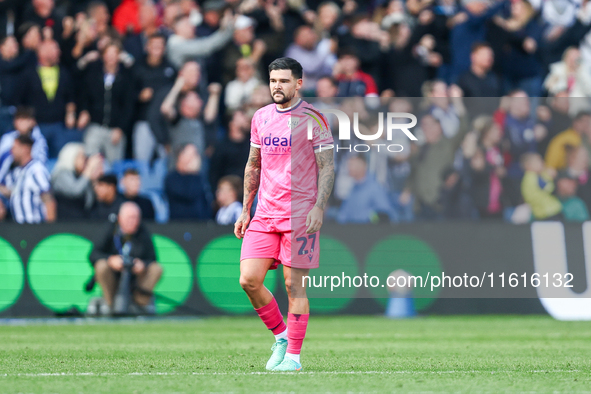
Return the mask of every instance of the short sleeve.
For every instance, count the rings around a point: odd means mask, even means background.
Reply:
[[[318,118],[319,122],[315,126],[313,130],[314,133],[312,141],[315,154],[321,150],[333,149],[334,141],[326,116],[322,115]]]
[[[43,165],[39,165],[33,175],[34,180],[38,187],[41,194],[45,193],[50,192],[51,189],[50,178],[49,174]]]
[[[250,145],[256,148],[261,148],[261,144],[259,132],[256,121],[258,116],[258,112],[257,114],[256,112],[252,119],[251,124]]]

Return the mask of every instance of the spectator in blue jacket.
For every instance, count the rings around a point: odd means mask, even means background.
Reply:
[[[367,173],[367,166],[366,157],[359,155],[355,155],[350,157],[347,164],[350,176],[354,179],[354,185],[349,195],[343,202],[337,215],[337,221],[340,223],[368,223],[380,221],[383,214],[389,219],[393,219],[394,215],[386,191],[372,176]]]
[[[207,220],[212,217],[211,206],[212,198],[208,184],[201,172],[201,167],[202,161],[196,146],[192,144],[187,144],[179,151],[175,170],[169,173],[165,180],[165,191],[169,203],[171,220]]]

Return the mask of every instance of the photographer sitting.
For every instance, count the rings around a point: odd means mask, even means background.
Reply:
[[[139,312],[150,313],[155,313],[152,297],[152,291],[161,277],[163,271],[161,267],[156,261],[155,249],[151,239],[151,235],[141,223],[141,211],[137,204],[130,202],[124,202],[120,208],[117,222],[112,226],[99,243],[95,244],[89,259],[94,267],[96,281],[100,284],[109,313],[125,314],[133,312],[131,303],[129,301],[133,293],[133,300],[139,308]],[[129,282],[125,283],[121,282],[120,278],[129,278]]]

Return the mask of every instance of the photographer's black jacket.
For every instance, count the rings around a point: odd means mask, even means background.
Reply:
[[[133,258],[139,258],[147,265],[156,260],[156,256],[154,246],[149,232],[144,225],[140,225],[136,234],[129,236],[125,236],[121,237],[121,245],[128,241],[131,242],[130,256]],[[115,237],[120,237],[119,226],[115,222],[109,229],[94,245],[91,253],[89,259],[93,266],[99,259],[107,259],[112,255],[120,255],[121,251],[118,249]]]

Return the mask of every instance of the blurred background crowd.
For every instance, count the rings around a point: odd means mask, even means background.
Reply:
[[[361,133],[375,133],[381,112],[411,112],[418,115],[417,140],[399,139],[403,152],[357,152],[353,149],[335,150],[337,178],[327,218],[343,223],[406,222],[421,220],[502,218],[518,224],[537,219],[588,220],[591,200],[588,159],[591,145],[591,65],[591,5],[585,0],[410,0],[330,1],[308,0],[105,0],[0,0],[0,219],[22,223],[114,219],[123,201],[135,201],[147,221],[192,220],[232,224],[241,210],[242,177],[249,150],[250,120],[257,109],[271,102],[266,66],[277,57],[288,56],[300,61],[304,70],[303,95],[320,108],[337,107],[350,114],[359,113]],[[333,134],[339,129],[331,119]]]

